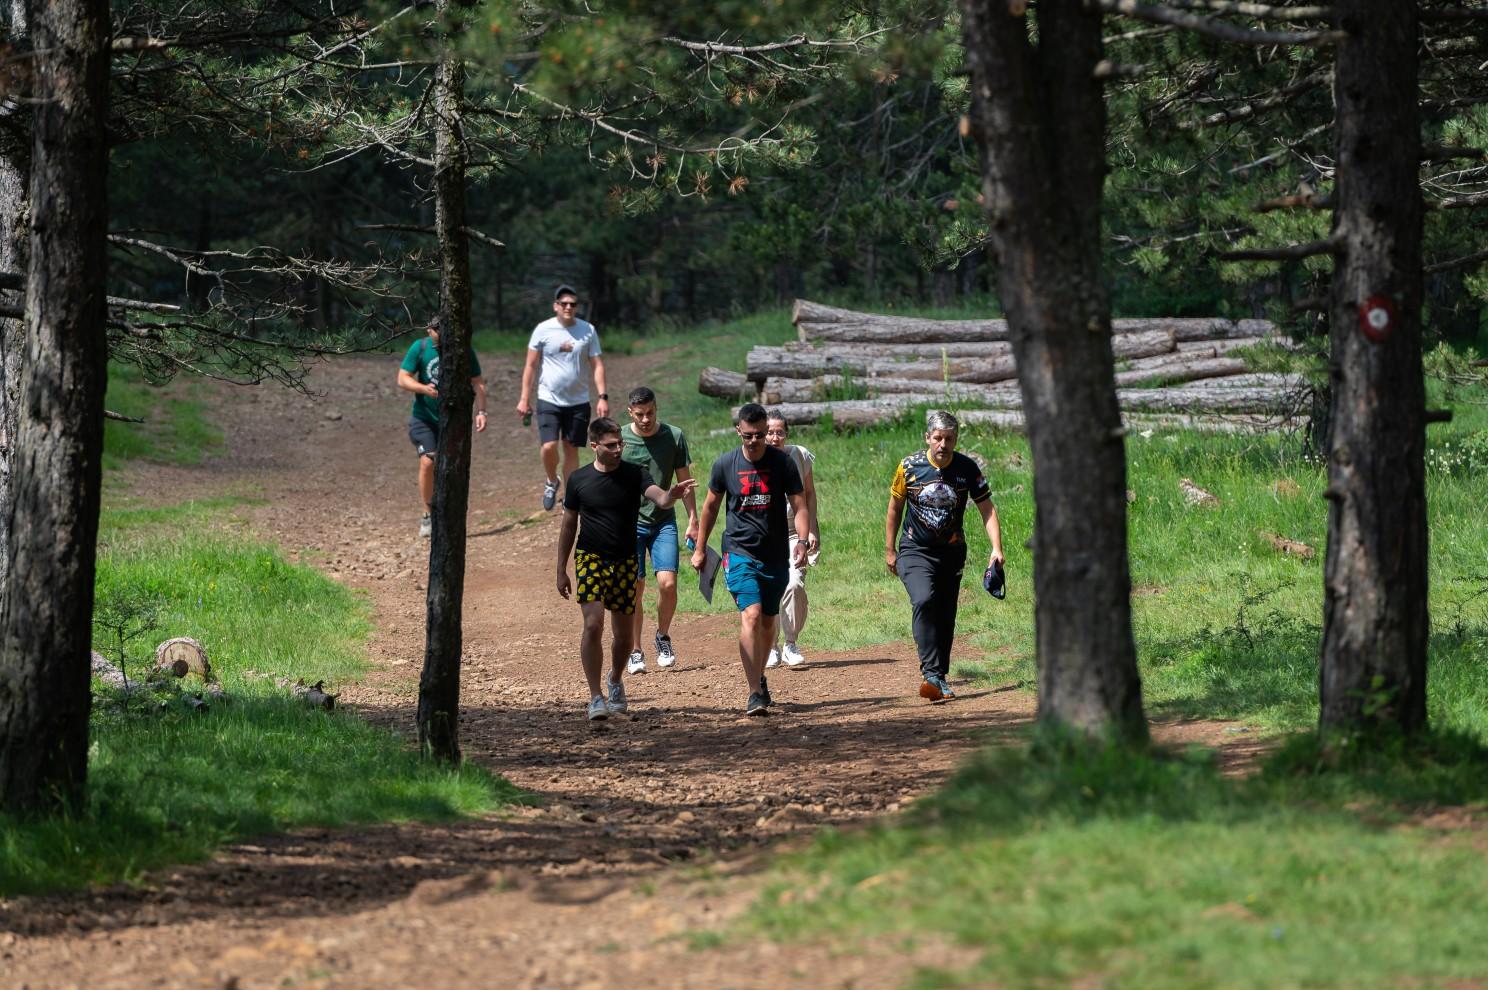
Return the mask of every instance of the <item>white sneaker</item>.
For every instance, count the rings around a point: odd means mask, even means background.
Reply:
[[[639,650],[633,650],[629,656],[626,671],[629,674],[642,674],[646,672],[645,660],[643,652]]]
[[[610,711],[614,713],[624,713],[628,707],[623,681],[616,681],[607,676],[606,682],[608,693],[608,706]]]
[[[777,668],[780,664],[780,657],[778,651],[772,648],[768,656],[765,666],[768,668]]]
[[[432,529],[432,520],[430,514],[426,513],[421,516],[419,527],[419,538],[427,538],[431,537]]]
[[[673,650],[669,636],[658,634],[654,638],[657,654],[657,665],[661,668],[671,668],[676,662],[676,656]]]
[[[609,714],[609,708],[605,698],[600,695],[594,695],[589,703],[587,711],[587,716],[589,720],[594,721],[604,720],[608,718]]]
[[[799,651],[794,643],[785,643],[781,652],[781,662],[788,667],[795,667],[800,665],[805,662],[805,658]]]

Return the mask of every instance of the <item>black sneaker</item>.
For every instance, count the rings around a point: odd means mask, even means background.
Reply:
[[[761,716],[767,714],[768,702],[766,698],[758,692],[753,692],[749,697],[746,707],[746,715],[751,716]]]
[[[766,678],[762,675],[760,681],[759,694],[762,698],[764,703],[767,707],[773,704],[773,701],[769,691]]]

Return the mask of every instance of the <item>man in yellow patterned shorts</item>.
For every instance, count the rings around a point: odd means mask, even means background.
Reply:
[[[564,510],[558,548],[556,583],[559,594],[567,600],[573,590],[584,617],[579,653],[591,696],[587,710],[589,720],[601,720],[626,710],[627,704],[622,680],[631,648],[637,572],[635,534],[642,498],[666,510],[695,487],[695,479],[683,480],[667,491],[656,485],[646,469],[623,460],[620,427],[614,420],[604,416],[589,424],[588,438],[595,460],[570,474],[563,498]],[[603,629],[605,612],[609,612],[612,635],[610,675],[602,692],[599,676],[603,665]],[[575,566],[575,580],[571,585],[567,564],[572,555]]]

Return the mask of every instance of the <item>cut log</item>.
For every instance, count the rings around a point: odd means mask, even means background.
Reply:
[[[850,386],[862,389],[869,398],[897,394],[925,394],[932,387],[944,402],[968,402],[999,401],[1017,393],[1018,387],[1015,381],[987,384],[955,382],[935,384],[923,379],[891,377],[850,377],[828,374],[809,379],[772,377],[765,380],[759,399],[767,405],[782,403],[826,401],[831,392],[845,390]]]
[[[206,680],[212,680],[212,674],[206,651],[198,641],[188,637],[179,637],[162,642],[157,648],[155,656],[155,671],[163,673],[169,673],[180,678],[193,671]],[[184,671],[179,667],[182,663],[186,664]]]
[[[879,400],[852,400],[833,402],[783,404],[776,408],[792,425],[808,425],[818,423],[830,416],[836,429],[862,428],[890,423],[906,415],[917,406],[934,407],[935,401],[921,397],[886,397]],[[1129,431],[1158,430],[1187,430],[1218,433],[1263,433],[1285,428],[1299,428],[1306,425],[1308,418],[1271,414],[1260,415],[1220,414],[1200,415],[1123,412],[1123,423]],[[973,409],[955,411],[962,425],[975,425],[1018,430],[1024,429],[1024,418],[1021,409]]]
[[[698,390],[701,394],[733,400],[754,398],[756,391],[755,385],[743,374],[714,367],[705,367],[699,374]]]
[[[913,343],[999,341],[1008,339],[1007,322],[1001,319],[965,320],[938,320],[846,310],[798,299],[792,316],[801,340],[812,341],[852,341],[868,343]],[[1273,324],[1263,320],[1229,320],[1221,318],[1146,318],[1113,320],[1112,329],[1117,334],[1165,331],[1173,333],[1178,340],[1262,337],[1276,332]]]
[[[1016,367],[1011,355],[1000,357],[896,361],[891,359],[858,356],[844,349],[825,354],[813,349],[770,347],[752,348],[748,355],[746,375],[750,380],[762,383],[771,377],[810,378],[826,374],[837,374],[864,377],[876,376],[988,384],[1016,378]],[[1175,339],[1169,331],[1153,331],[1146,333],[1125,334],[1112,339],[1113,351],[1118,359],[1147,357],[1175,351]]]
[[[1237,358],[1216,357],[1196,360],[1182,353],[1170,356],[1166,355],[1133,363],[1133,368],[1115,373],[1115,384],[1120,387],[1160,381],[1177,383],[1219,378],[1243,374],[1249,371],[1244,360]]]

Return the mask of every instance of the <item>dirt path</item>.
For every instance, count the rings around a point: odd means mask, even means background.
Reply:
[[[515,399],[516,363],[489,360],[494,426],[477,442],[472,477],[461,731],[465,754],[543,797],[542,807],[455,825],[305,832],[236,844],[207,864],[165,872],[142,887],[0,903],[0,984],[33,987],[407,987],[437,981],[449,987],[602,987],[633,980],[686,987],[899,987],[916,961],[886,950],[837,955],[825,947],[781,949],[764,942],[694,950],[677,934],[726,926],[755,896],[759,848],[828,824],[846,824],[893,812],[934,786],[969,748],[1010,734],[1032,715],[1033,699],[1022,691],[971,691],[932,710],[912,694],[919,680],[908,644],[842,654],[812,653],[809,666],[770,677],[777,704],[767,719],[745,719],[732,612],[679,617],[672,632],[681,660],[676,669],[628,679],[630,715],[591,725],[580,714],[585,693],[576,657],[577,611],[550,588],[557,515],[535,514],[539,485],[531,434],[506,413]],[[370,720],[411,731],[423,629],[422,579],[427,546],[417,539],[413,456],[403,435],[407,401],[394,389],[391,359],[343,360],[315,372],[320,401],[266,389],[222,393],[218,402],[228,456],[191,470],[153,470],[133,487],[171,499],[251,489],[268,500],[255,514],[258,532],[369,595],[375,611],[374,675],[342,696]],[[1199,724],[1163,729],[1174,740],[1227,743],[1218,726]],[[640,369],[622,358],[609,363],[619,393]],[[887,617],[885,640],[904,635],[904,615]]]

